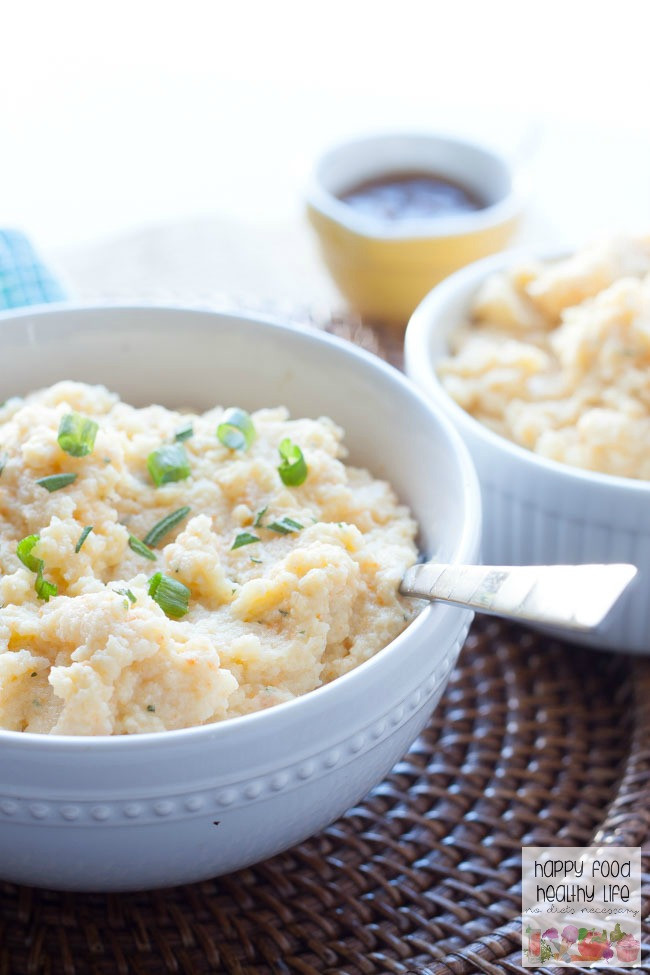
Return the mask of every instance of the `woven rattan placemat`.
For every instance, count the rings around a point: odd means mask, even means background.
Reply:
[[[471,975],[521,972],[520,913],[521,845],[586,845],[595,840],[644,846],[644,918],[650,916],[650,661],[591,652],[485,618],[475,623],[448,688],[427,729],[387,779],[367,799],[318,836],[276,858],[236,874],[188,887],[126,895],[73,895],[0,884],[0,975],[348,975]],[[393,339],[341,322],[329,326],[394,359],[400,353]],[[645,922],[644,941],[650,943],[650,923]]]

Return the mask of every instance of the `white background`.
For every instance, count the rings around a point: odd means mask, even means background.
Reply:
[[[3,6],[0,69],[0,225],[20,226],[44,247],[75,246],[150,224],[214,214],[261,223],[276,222],[300,213],[301,191],[313,156],[327,143],[355,132],[386,128],[442,128],[489,139],[513,152],[532,172],[533,203],[547,236],[573,239],[606,227],[650,228],[650,71],[648,67],[649,5],[643,0],[468,1],[358,0],[243,2],[138,0],[33,2],[18,0]]]

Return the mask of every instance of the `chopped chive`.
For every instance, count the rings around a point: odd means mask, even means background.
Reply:
[[[8,454],[4,451],[0,453],[0,476],[1,476],[8,460]]]
[[[127,598],[132,605],[137,601],[136,597],[130,589],[126,588],[121,588],[113,590],[113,591]]]
[[[77,473],[63,473],[61,474],[51,475],[36,480],[36,484],[44,488],[51,493],[59,490],[73,483],[78,477]]]
[[[100,426],[94,421],[77,413],[71,413],[63,416],[60,422],[58,434],[58,443],[62,450],[74,457],[83,457],[89,455],[94,449],[96,435]]]
[[[247,532],[242,532],[237,535],[230,550],[234,550],[250,544],[255,543],[260,541],[259,537]]]
[[[86,526],[83,530],[75,546],[75,553],[79,553],[82,547],[88,536],[93,530],[93,526]]]
[[[56,596],[58,593],[57,585],[44,579],[40,573],[37,577],[35,584],[35,589],[39,599],[41,599],[47,602],[52,597]]]
[[[223,445],[231,449],[240,450],[248,450],[255,439],[256,433],[250,414],[239,408],[229,408],[224,412],[222,421],[217,428],[217,437]]]
[[[251,556],[250,559],[251,562],[258,564],[263,564],[263,560],[259,559],[257,559]]]
[[[191,438],[194,434],[192,421],[188,421],[175,431],[174,438],[176,441],[181,442]]]
[[[39,559],[32,555],[32,551],[35,546],[40,540],[40,536],[36,534],[24,537],[18,544],[17,549],[17,554],[21,562],[31,571],[36,573],[35,590],[39,598],[47,602],[52,596],[56,596],[58,592],[57,586],[53,583],[46,581],[43,576],[44,564],[43,560]]]
[[[184,584],[165,575],[158,571],[149,581],[149,594],[163,610],[167,616],[174,618],[180,618],[188,612],[190,591]]]
[[[286,516],[277,521],[270,523],[266,527],[270,530],[280,534],[286,534],[301,530],[302,530],[304,526],[291,518]]]
[[[308,474],[308,468],[300,447],[292,443],[289,438],[285,438],[280,443],[278,448],[281,459],[281,463],[277,469],[284,484],[288,486],[299,486],[305,482]]]
[[[191,473],[188,457],[184,448],[180,442],[161,446],[152,452],[147,459],[147,464],[150,475],[154,483],[158,487],[169,482],[174,482],[186,479]]]
[[[40,539],[38,533],[24,537],[18,544],[16,552],[19,559],[30,571],[37,573],[42,572],[44,565],[43,560],[37,558],[31,554],[33,549]]]
[[[155,711],[156,710],[154,705],[150,704],[148,704],[147,707],[147,711],[150,712],[154,713]]]
[[[143,542],[132,534],[129,534],[129,538],[128,543],[130,548],[137,554],[150,560],[156,560],[157,558],[156,554]]]
[[[268,509],[268,505],[256,513],[255,519],[253,523],[253,527],[263,527],[262,523],[262,519],[266,513]]]
[[[151,547],[156,547],[162,539],[168,533],[187,517],[191,510],[189,506],[184,506],[171,513],[156,524],[147,534],[144,538],[144,544]]]

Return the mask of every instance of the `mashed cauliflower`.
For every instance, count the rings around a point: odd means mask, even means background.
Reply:
[[[24,398],[8,400],[0,409],[0,727],[13,730],[72,735],[124,734],[160,731],[213,722],[293,699],[358,666],[397,636],[414,615],[413,601],[398,596],[399,579],[416,557],[415,524],[387,484],[343,463],[342,431],[330,420],[289,419],[286,409],[265,409],[251,415],[256,436],[249,449],[230,449],[215,434],[225,414],[220,407],[198,417],[155,406],[136,410],[102,387],[64,382]],[[166,444],[184,450],[190,475],[155,486],[147,459]],[[62,448],[61,432],[68,417],[98,424],[93,447],[84,457]],[[301,485],[284,484],[278,447],[286,439],[302,451],[308,475]],[[141,544],[153,527],[180,510],[177,523],[146,549]],[[64,473],[78,476],[68,483],[37,481]],[[180,607],[164,598],[165,589],[180,598]],[[159,572],[164,583],[158,590],[149,581]]]
[[[650,239],[618,239],[598,243],[554,264],[527,263],[487,278],[471,306],[472,321],[453,336],[453,355],[442,363],[438,372],[447,391],[468,412],[501,435],[548,458],[579,467],[625,477],[650,479]]]

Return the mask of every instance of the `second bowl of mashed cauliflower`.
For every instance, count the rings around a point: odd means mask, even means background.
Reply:
[[[639,576],[599,630],[583,640],[599,647],[650,653],[650,603],[644,595],[650,587],[650,254],[650,239],[619,237],[598,242],[567,256],[551,257],[508,254],[472,265],[446,280],[425,299],[412,318],[406,336],[407,371],[454,423],[469,447],[480,476],[484,507],[483,559],[490,564],[519,564],[630,561],[639,567]]]

